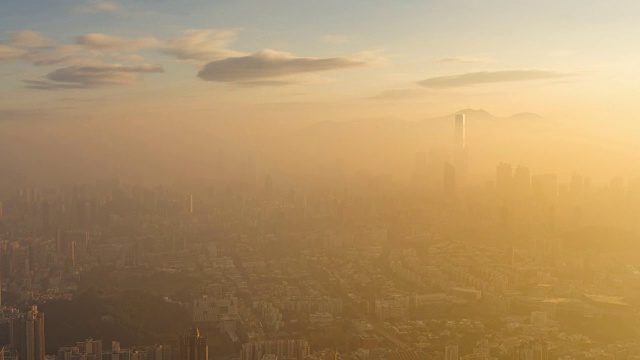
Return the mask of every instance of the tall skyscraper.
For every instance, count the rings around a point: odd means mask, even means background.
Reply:
[[[455,137],[454,150],[455,154],[454,165],[457,173],[458,183],[464,184],[466,182],[468,173],[468,154],[466,144],[466,119],[464,114],[457,114],[455,117]]]
[[[12,344],[18,351],[20,359],[27,360],[45,360],[45,345],[44,322],[44,313],[38,311],[37,306],[32,306],[30,311],[22,316],[12,320],[11,327],[11,340]]]
[[[208,360],[208,345],[207,338],[201,336],[198,328],[191,328],[187,337],[181,338],[180,341],[180,360]]]

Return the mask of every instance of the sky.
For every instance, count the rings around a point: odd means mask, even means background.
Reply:
[[[299,117],[338,120],[385,117],[417,120],[466,108],[483,108],[502,117],[525,111],[540,113],[547,117],[600,124],[612,117],[630,118],[637,112],[640,48],[639,2],[633,0],[601,1],[576,1],[450,0],[446,1],[328,0],[184,0],[3,0],[0,6],[0,113],[7,119],[101,116],[162,116],[295,118]],[[636,128],[632,122],[615,125],[623,129]]]

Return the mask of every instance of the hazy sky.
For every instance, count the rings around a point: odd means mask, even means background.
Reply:
[[[564,0],[515,1],[511,0],[400,0],[313,0],[2,0],[0,7],[0,118],[143,116],[160,115],[167,117],[235,117],[274,118],[305,117],[336,120],[390,116],[410,120],[449,113],[464,108],[483,108],[502,116],[524,111],[538,112],[551,118],[594,122],[627,130],[636,126],[632,121],[611,124],[611,117],[635,116],[639,91],[640,31],[640,2],[633,0],[602,1]]]

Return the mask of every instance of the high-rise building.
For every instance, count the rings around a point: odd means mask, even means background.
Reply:
[[[180,339],[180,360],[208,360],[208,343],[207,338],[201,336],[198,328],[191,328],[188,335]]]
[[[457,345],[449,345],[445,346],[445,353],[444,360],[458,360],[459,358],[459,349]]]
[[[455,117],[455,124],[454,163],[458,176],[458,183],[465,183],[468,173],[468,154],[466,144],[466,119],[464,114],[457,114]]]
[[[45,345],[44,322],[44,313],[38,311],[37,306],[32,306],[30,310],[22,316],[12,320],[11,327],[11,339],[12,345],[17,349],[20,359],[27,360],[45,360]]]
[[[165,345],[156,344],[156,345],[147,348],[148,360],[171,360],[172,356],[171,355],[172,351],[171,350],[171,346]]]
[[[85,355],[87,360],[101,360],[103,352],[102,340],[88,339],[82,342],[77,342],[77,346],[79,349],[80,353]]]

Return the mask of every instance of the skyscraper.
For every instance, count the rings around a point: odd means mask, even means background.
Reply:
[[[457,114],[455,117],[455,137],[454,150],[455,154],[454,163],[456,170],[458,182],[464,184],[468,173],[468,157],[466,145],[466,119],[464,114]]]
[[[180,360],[208,360],[208,345],[207,338],[201,336],[198,328],[191,328],[187,337],[180,338]]]
[[[27,360],[45,360],[45,345],[44,322],[44,313],[38,311],[37,306],[32,306],[30,311],[22,316],[12,320],[11,327],[11,340],[12,344],[18,351],[20,359]]]

